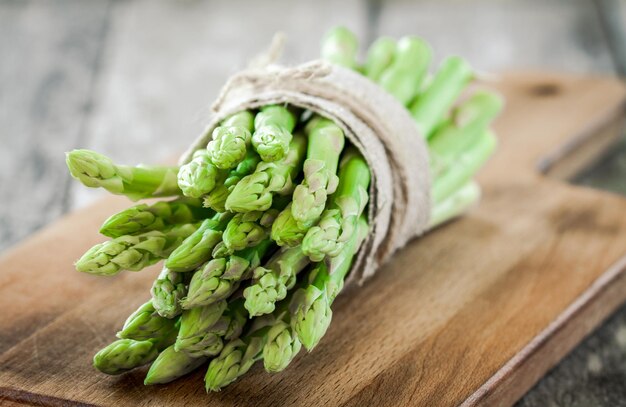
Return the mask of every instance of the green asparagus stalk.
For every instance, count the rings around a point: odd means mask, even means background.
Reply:
[[[162,337],[141,341],[130,339],[120,339],[115,341],[104,348],[94,355],[93,362],[94,367],[100,371],[107,374],[114,375],[120,374],[151,362],[156,359],[160,351],[170,346],[175,342],[178,329],[178,323],[168,332],[164,332]]]
[[[341,66],[351,69],[357,69],[357,63],[356,58],[358,50],[358,41],[356,37],[351,31],[344,27],[336,27],[328,32],[322,41],[321,52],[322,59]]]
[[[445,60],[431,82],[419,96],[409,109],[423,136],[427,138],[431,137],[436,126],[444,119],[445,115],[459,95],[473,76],[473,72],[468,63],[461,58],[457,57],[450,57]]]
[[[190,162],[180,167],[177,175],[179,188],[185,196],[193,198],[199,198],[211,192],[215,187],[220,174],[219,170],[211,161],[207,150],[204,149],[195,151]]]
[[[294,247],[300,245],[306,233],[309,229],[308,227],[304,227],[301,223],[297,222],[292,213],[292,204],[290,203],[285,209],[280,212],[272,224],[271,233],[271,238],[280,246]]]
[[[180,302],[187,293],[187,286],[185,280],[185,273],[174,272],[163,266],[162,271],[153,283],[151,290],[152,300],[152,304],[158,314],[165,318],[173,318],[181,314],[182,310]]]
[[[333,257],[338,255],[342,250],[345,244],[356,231],[357,222],[368,201],[368,188],[370,180],[370,171],[365,159],[352,147],[346,153],[339,170],[339,184],[328,209],[324,211],[318,225],[309,229],[302,242],[302,251],[314,262],[320,262],[327,256]]]
[[[439,127],[428,142],[428,148],[430,153],[439,157],[450,157],[452,160],[461,154],[471,148],[488,128],[490,124],[502,109],[503,103],[502,99],[497,95],[489,92],[479,91],[474,94],[466,101],[453,110],[451,119],[447,122]]]
[[[357,232],[352,236],[349,242],[336,257],[332,259],[330,266],[324,262],[318,263],[311,273],[311,283],[307,287],[299,289],[294,293],[290,306],[292,315],[291,324],[301,342],[309,352],[317,345],[328,329],[332,318],[331,304],[343,287],[344,279],[349,271],[355,254],[368,232],[368,226],[364,216],[359,219]]]
[[[230,193],[236,184],[244,177],[254,172],[258,164],[261,160],[257,153],[253,149],[249,149],[246,154],[246,157],[232,170],[227,174],[223,182],[219,183],[211,192],[204,197],[204,206],[212,209],[218,212],[226,212],[225,203]]]
[[[426,42],[419,38],[415,37],[404,37],[398,42],[393,61],[389,67],[384,70],[379,80],[380,85],[397,99],[405,106],[414,99],[420,89],[420,86],[428,70],[432,54],[431,48]]]
[[[207,391],[218,391],[222,388],[233,382],[239,377],[244,374],[252,367],[254,363],[262,358],[262,352],[265,344],[268,338],[267,334],[270,329],[273,318],[269,317],[267,322],[257,318],[250,332],[240,338],[235,339],[227,343],[217,357],[211,360],[205,376],[205,386]]]
[[[269,239],[258,244],[257,246],[248,248],[226,258],[218,258],[210,261],[200,269],[194,273],[189,284],[187,297],[181,301],[181,306],[186,309],[208,305],[221,300],[227,298],[236,291],[240,284],[241,280],[248,278],[248,273],[259,265],[266,252],[273,246]]]
[[[296,133],[291,142],[287,156],[279,162],[261,162],[257,167],[254,173],[246,176],[237,183],[226,200],[226,210],[237,212],[266,211],[272,206],[273,194],[287,195],[292,193],[294,186],[293,181],[301,171],[306,149],[306,137],[300,133]]]
[[[252,144],[263,161],[268,162],[273,162],[283,159],[289,150],[292,137],[292,133],[295,127],[297,120],[296,116],[293,111],[285,107],[277,105],[270,105],[261,108],[259,113],[255,116],[254,123],[254,133],[252,136]]]
[[[139,234],[154,230],[161,231],[175,224],[194,223],[213,215],[211,211],[202,207],[199,200],[184,198],[180,198],[172,201],[164,201],[158,202],[152,205],[142,204],[131,207],[109,217],[101,227],[100,233],[111,238],[116,238],[125,235]]]
[[[309,260],[300,247],[282,249],[271,258],[264,267],[257,267],[253,272],[253,283],[248,287],[244,289],[243,294],[245,298],[245,306],[251,316],[257,316],[272,313],[275,309],[275,303],[285,298],[289,289],[293,288],[296,282],[296,276],[301,271],[309,264]]]
[[[262,354],[265,370],[271,373],[280,372],[286,368],[300,351],[302,345],[291,324],[291,314],[288,309],[289,297],[282,302],[285,304],[284,309],[276,309],[276,319],[268,331],[267,335],[267,339],[262,351]]]
[[[199,224],[186,224],[184,225],[176,225],[165,231],[153,231],[133,236],[123,236],[94,246],[89,250],[76,262],[75,266],[78,271],[92,274],[105,275],[113,275],[123,270],[138,271],[163,259],[168,257],[184,240],[198,229]]]
[[[378,81],[383,72],[392,64],[396,50],[396,41],[389,37],[380,37],[371,45],[368,51],[364,72],[367,77],[376,82]]]
[[[118,338],[123,339],[145,340],[157,338],[162,336],[173,329],[177,322],[176,320],[162,317],[156,311],[151,300],[140,306],[135,312],[128,317],[121,331],[117,333]]]
[[[476,142],[476,144],[458,158],[455,166],[450,169],[435,179],[432,188],[432,199],[435,205],[441,203],[466,184],[474,175],[482,165],[489,157],[495,148],[497,142],[495,136],[489,131],[485,131]]]
[[[296,187],[293,194],[293,200],[291,208],[292,215],[302,228],[307,228],[311,226],[318,220],[326,205],[327,196],[335,191],[338,183],[337,170],[340,155],[344,147],[345,139],[343,132],[335,123],[330,120],[318,116],[311,119],[306,127],[306,131],[308,138],[307,158],[303,165],[304,178],[301,184]]]
[[[152,364],[145,378],[144,383],[146,385],[162,384],[171,382],[191,372],[199,367],[207,361],[208,357],[193,357],[184,352],[179,352],[175,350],[174,345],[171,345],[161,352]]]
[[[166,261],[166,267],[174,271],[182,272],[194,270],[205,262],[210,259],[213,248],[221,241],[222,233],[232,216],[230,213],[216,214],[213,218],[204,220],[197,230],[182,242],[180,246],[173,251]]]
[[[245,158],[248,147],[251,141],[251,133],[254,129],[254,117],[252,113],[248,111],[241,111],[225,119],[219,127],[215,128],[212,134],[212,139],[208,144],[207,149],[210,160],[218,169],[227,170],[233,168]]]
[[[177,167],[145,166],[131,166],[115,164],[110,158],[90,150],[74,150],[66,154],[66,162],[72,176],[88,187],[95,188],[101,187],[114,194],[124,195],[133,200],[155,197],[173,196],[181,193],[176,182]]]
[[[223,301],[206,306],[184,311],[181,320],[181,328],[174,347],[175,351],[184,352],[193,357],[212,356],[218,354],[223,347],[223,340],[231,340],[239,337],[247,320],[247,313],[243,305],[243,299],[238,298],[229,302],[226,308]]]
[[[230,221],[225,230],[222,237],[224,245],[228,253],[233,253],[258,244],[269,237],[270,229],[278,214],[278,210],[273,209],[264,212],[256,211],[236,214]]]
[[[219,322],[227,306],[226,299],[207,306],[193,308],[184,311],[181,316],[180,321],[180,329],[174,347],[175,351],[184,352],[193,357],[210,356],[218,354],[221,350],[223,346],[223,342],[219,333],[211,328]]]
[[[435,204],[431,212],[430,227],[433,228],[438,226],[462,214],[471,206],[477,202],[480,198],[480,188],[477,183],[470,181],[458,190],[438,204]]]

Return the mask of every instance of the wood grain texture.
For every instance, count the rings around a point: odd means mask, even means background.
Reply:
[[[257,366],[243,379],[218,394],[205,395],[202,385],[202,371],[166,386],[146,388],[141,383],[145,368],[117,377],[104,377],[91,369],[90,358],[96,350],[113,339],[113,333],[127,315],[146,298],[155,269],[103,279],[75,274],[67,257],[75,257],[97,240],[96,226],[120,201],[112,198],[55,225],[0,260],[2,293],[26,286],[33,274],[23,275],[26,269],[37,269],[35,263],[44,264],[53,272],[39,273],[40,287],[30,288],[18,310],[33,308],[32,297],[55,298],[57,314],[28,335],[23,335],[0,355],[0,394],[11,400],[46,403],[50,398],[101,405],[180,405],[191,404],[241,406],[308,405],[327,406],[457,405],[466,400],[487,405],[509,404],[521,396],[537,379],[625,298],[623,258],[626,254],[626,199],[615,195],[542,178],[535,169],[540,157],[557,149],[586,126],[610,120],[623,105],[626,92],[616,81],[604,79],[515,74],[506,76],[498,86],[509,100],[508,109],[496,125],[502,146],[479,177],[486,190],[482,204],[463,219],[446,225],[407,246],[367,284],[337,299],[333,324],[321,344],[309,355],[301,354],[286,372],[270,376]],[[16,296],[0,295],[0,308],[21,303]],[[559,90],[548,95],[535,90],[548,82]],[[60,255],[53,244],[65,235],[66,254]],[[26,253],[48,245],[35,260],[25,260]],[[15,317],[3,322],[2,332],[14,332]],[[604,278],[612,281],[606,290],[598,290]],[[21,324],[36,313],[22,311]],[[518,357],[513,369],[506,363]],[[576,301],[584,306],[571,310]],[[541,346],[528,346],[539,339]],[[75,291],[63,295],[68,286]],[[80,234],[64,233],[81,230]]]
[[[93,4],[76,0],[63,0],[54,2],[18,1],[0,3],[0,127],[1,131],[0,168],[0,250],[60,216],[67,208],[69,178],[64,167],[63,153],[81,142],[85,118],[91,106],[91,89],[106,28],[109,2],[103,1]]]

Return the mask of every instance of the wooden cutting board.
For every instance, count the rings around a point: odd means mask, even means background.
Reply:
[[[507,109],[496,125],[501,148],[478,177],[484,188],[484,201],[468,215],[411,243],[362,288],[353,290],[337,299],[331,329],[312,354],[301,354],[283,374],[269,375],[258,365],[242,379],[217,395],[203,392],[202,371],[165,386],[143,387],[144,368],[115,378],[102,375],[91,367],[92,354],[111,341],[127,315],[149,297],[149,288],[158,268],[106,278],[75,273],[71,263],[100,239],[96,229],[109,214],[129,205],[124,199],[112,197],[58,221],[0,257],[0,402],[45,405],[118,405],[298,406],[509,405],[519,398],[551,367],[626,299],[626,198],[560,182],[591,161],[619,135],[624,121],[625,88],[617,80],[536,73],[506,74],[496,86],[507,98]]]

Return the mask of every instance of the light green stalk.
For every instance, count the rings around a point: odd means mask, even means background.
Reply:
[[[120,339],[115,341],[104,348],[94,355],[93,362],[94,367],[100,371],[107,374],[114,375],[120,374],[151,362],[157,357],[160,351],[170,346],[175,342],[178,329],[178,323],[168,332],[164,332],[162,337],[141,341],[130,339]]]
[[[278,214],[278,210],[271,209],[265,212],[257,211],[236,214],[230,221],[224,232],[222,237],[224,245],[228,253],[233,253],[249,247],[255,246],[268,237],[271,226]]]
[[[152,231],[133,236],[122,236],[94,246],[89,250],[76,262],[75,266],[78,271],[92,274],[105,275],[113,275],[123,270],[138,271],[168,257],[184,240],[198,229],[199,224],[188,224],[184,225],[176,225],[165,231]]]
[[[167,267],[163,267],[162,271],[153,283],[151,290],[152,300],[152,304],[158,314],[165,318],[173,318],[177,316],[182,312],[182,308],[179,302],[187,293],[187,289],[185,273],[171,271]]]
[[[282,302],[286,305],[275,311],[276,317],[267,334],[267,339],[262,352],[263,360],[266,371],[273,373],[280,372],[286,368],[300,351],[302,345],[291,325],[291,314],[288,309],[289,297]]]
[[[285,298],[289,289],[295,285],[297,274],[301,271],[309,264],[309,260],[299,247],[282,249],[277,253],[266,263],[264,267],[257,267],[253,272],[253,282],[249,287],[245,288],[243,294],[246,300],[245,305],[251,316],[257,316],[272,313],[275,309],[275,303]]]
[[[439,176],[435,179],[432,188],[431,198],[434,204],[437,205],[445,200],[458,190],[471,179],[482,165],[489,157],[494,150],[497,143],[495,136],[489,131],[485,131],[482,135],[472,147],[458,158],[454,166]]]
[[[344,27],[337,27],[332,29],[327,33],[322,41],[321,48],[321,58],[331,63],[351,69],[357,69],[357,63],[356,58],[358,50],[358,41],[355,35],[351,31]]]
[[[254,173],[244,177],[232,190],[226,201],[226,209],[230,211],[239,212],[262,211],[268,210],[272,204],[273,194],[287,195],[292,193],[294,186],[293,181],[300,172],[305,155],[306,147],[306,137],[300,133],[296,133],[293,138],[287,156],[278,162],[261,162],[257,167]]]
[[[242,111],[231,116],[225,119],[219,127],[215,128],[212,134],[212,139],[208,144],[207,149],[210,160],[217,168],[225,170],[233,168],[245,158],[248,147],[251,141],[251,133],[254,129],[254,117],[252,113],[248,111]]]
[[[369,48],[365,65],[364,74],[373,81],[377,82],[385,69],[386,69],[392,64],[396,50],[396,41],[389,37],[380,37]]]
[[[296,187],[293,193],[291,211],[294,218],[301,228],[309,228],[318,220],[326,205],[327,196],[335,191],[338,184],[337,169],[340,155],[344,147],[345,139],[343,132],[335,123],[330,120],[317,116],[312,119],[305,128],[308,138],[307,158],[303,165],[304,178],[301,184]]]
[[[213,190],[216,185],[220,175],[220,170],[211,163],[208,151],[203,149],[194,152],[190,162],[181,166],[178,172],[178,185],[184,195],[193,198],[199,198],[207,194]]]
[[[297,122],[297,118],[293,111],[286,107],[278,105],[269,105],[261,108],[259,113],[255,116],[254,123],[254,133],[252,136],[252,144],[263,161],[268,162],[273,162],[283,159],[289,150],[293,131]]]
[[[218,356],[211,361],[207,370],[205,377],[205,386],[207,391],[218,391],[222,388],[233,382],[239,377],[244,374],[252,367],[254,363],[262,358],[263,347],[267,341],[267,334],[270,328],[272,319],[269,319],[270,322],[263,323],[259,320],[255,321],[260,328],[253,327],[250,332],[240,338],[233,340],[226,344]]]
[[[232,216],[231,214],[225,213],[223,214],[217,214],[214,218],[204,220],[198,229],[186,239],[182,243],[177,249],[173,251],[166,261],[165,265],[171,270],[181,272],[194,270],[205,262],[210,259],[213,248],[221,241],[222,233]]]
[[[451,57],[444,60],[439,70],[429,84],[410,107],[410,111],[422,134],[426,138],[430,138],[437,125],[441,122],[461,92],[473,77],[473,72],[468,63],[459,57]]]
[[[205,265],[194,273],[189,284],[188,293],[187,297],[181,301],[181,306],[186,309],[208,305],[221,300],[227,298],[236,291],[242,279],[249,278],[250,271],[257,267],[265,254],[273,245],[269,239],[258,244],[257,246],[249,248],[225,258],[219,258],[211,260]]]
[[[161,231],[172,225],[177,224],[194,223],[214,215],[210,210],[203,208],[199,200],[186,198],[180,198],[172,201],[164,201],[158,202],[152,205],[142,204],[131,207],[109,217],[100,228],[100,233],[109,237],[114,238],[126,235],[139,234],[154,230]]]
[[[177,321],[173,319],[164,318],[157,313],[151,300],[142,305],[132,314],[127,318],[121,331],[117,333],[118,338],[123,339],[145,340],[157,338],[161,337],[165,334],[173,329]]]
[[[184,352],[177,352],[172,344],[161,352],[152,364],[145,378],[144,383],[146,385],[162,384],[171,382],[195,370],[207,361],[208,357],[193,357]]]
[[[503,105],[502,98],[495,94],[484,91],[479,91],[474,94],[467,100],[453,110],[450,120],[439,126],[431,138],[428,143],[429,152],[440,157],[449,157],[452,159],[470,149],[488,128],[491,123],[501,110]]]
[[[83,185],[93,188],[101,187],[114,194],[124,195],[133,200],[155,197],[172,196],[179,195],[181,192],[176,182],[176,175],[179,167],[149,166],[131,166],[115,164],[110,158],[90,150],[74,150],[66,154],[66,163],[72,176],[80,181]]]
[[[261,160],[257,153],[253,150],[249,149],[244,160],[240,162],[237,166],[226,175],[224,180],[217,185],[209,194],[204,197],[204,206],[212,209],[218,212],[226,212],[225,203],[230,193],[236,184],[244,177],[254,172],[258,164]]]
[[[480,188],[477,183],[470,181],[447,198],[434,206],[431,212],[430,224],[429,228],[434,228],[462,214],[470,207],[480,200]]]
[[[409,104],[415,97],[419,91],[424,78],[428,70],[432,54],[432,48],[423,40],[416,37],[404,37],[398,42],[393,61],[389,67],[381,74],[379,81],[380,85],[397,99],[405,106]]]
[[[340,253],[348,240],[353,236],[357,229],[357,222],[368,201],[368,188],[370,180],[370,171],[365,159],[352,147],[345,155],[339,170],[339,185],[328,208],[324,212],[318,224],[308,230],[302,242],[302,251],[314,262],[320,262],[327,256],[334,257]]]
[[[308,286],[298,289],[293,295],[290,306],[292,315],[291,324],[301,342],[309,352],[317,345],[328,329],[332,318],[331,304],[343,287],[345,277],[349,271],[355,254],[368,233],[368,226],[364,216],[359,219],[357,234],[352,235],[349,242],[336,257],[332,259],[329,266],[324,262],[318,263],[311,273],[311,282]]]
[[[227,306],[227,302],[223,300],[207,306],[193,308],[183,311],[180,320],[180,329],[174,347],[177,352],[184,352],[193,357],[210,356],[218,354],[221,350],[223,346],[223,342],[219,333],[212,329],[220,320]]]

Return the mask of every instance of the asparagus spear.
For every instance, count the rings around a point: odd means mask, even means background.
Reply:
[[[404,37],[398,42],[393,61],[389,67],[384,70],[379,80],[380,85],[396,98],[404,105],[406,105],[415,98],[426,73],[431,59],[432,51],[429,45],[421,39],[416,37]]]
[[[267,334],[270,329],[273,318],[269,317],[267,318],[257,318],[249,333],[240,338],[235,339],[227,343],[217,357],[211,360],[205,376],[205,386],[207,391],[218,391],[222,388],[233,382],[239,377],[247,372],[257,360],[261,358],[264,345],[267,341]]]
[[[186,224],[184,225],[176,225],[165,231],[152,231],[134,236],[123,236],[94,246],[89,250],[76,262],[75,266],[78,271],[101,275],[113,275],[123,270],[138,271],[165,258],[189,236],[197,230],[199,224]]]
[[[282,302],[286,305],[283,308],[276,311],[276,319],[267,332],[267,339],[262,351],[262,355],[265,369],[272,374],[284,370],[295,357],[301,349],[301,343],[297,335],[291,325],[291,314],[288,309],[289,298]]]
[[[88,187],[94,188],[101,187],[114,194],[124,195],[133,200],[137,200],[146,198],[179,195],[180,191],[176,182],[177,167],[146,166],[140,165],[135,167],[115,164],[110,158],[90,150],[74,150],[66,154],[66,162],[72,176]]]
[[[472,79],[473,71],[466,61],[458,57],[451,57],[444,60],[439,70],[433,79],[423,92],[418,97],[409,109],[424,137],[430,138],[435,128],[440,122],[466,85]]]
[[[168,383],[191,372],[205,363],[209,359],[206,357],[193,357],[184,352],[179,352],[175,350],[174,345],[171,345],[161,352],[152,364],[144,380],[144,384],[148,385]]]
[[[250,271],[258,266],[266,252],[271,248],[272,244],[269,239],[260,243],[256,246],[244,250],[226,258],[222,258],[214,259],[210,261],[200,269],[194,273],[189,285],[188,294],[181,302],[181,306],[186,309],[207,305],[226,298],[236,291],[239,286],[240,281],[247,277]]]
[[[153,361],[158,355],[160,351],[170,346],[175,342],[178,329],[178,323],[169,331],[163,333],[161,337],[141,341],[130,339],[120,339],[115,341],[99,351],[94,355],[93,362],[94,367],[100,371],[107,374],[114,375],[120,374]]]
[[[483,133],[488,129],[489,125],[502,109],[503,103],[502,99],[497,95],[489,92],[479,91],[474,94],[466,101],[453,110],[450,120],[439,126],[428,143],[429,153],[442,157],[446,157],[455,158],[472,147]]]
[[[236,214],[229,222],[224,232],[222,237],[224,245],[228,253],[233,253],[249,247],[255,246],[269,236],[269,231],[279,211],[275,209],[271,209],[265,212],[257,211]]]
[[[458,158],[455,166],[450,169],[435,179],[432,188],[432,199],[435,205],[441,203],[468,182],[492,153],[497,143],[495,136],[489,131],[485,131],[476,142],[476,144]]]
[[[176,320],[162,317],[157,313],[151,301],[148,301],[140,306],[136,311],[127,318],[121,331],[117,333],[118,338],[123,339],[145,340],[157,338],[172,330],[177,322]]]
[[[163,266],[162,271],[153,283],[151,290],[152,300],[152,304],[156,312],[161,316],[165,318],[173,318],[177,316],[182,312],[182,308],[179,302],[187,294],[187,286],[185,283],[185,273],[174,272]]]
[[[472,205],[480,199],[480,188],[477,183],[470,181],[462,187],[450,195],[450,196],[434,206],[431,212],[430,227],[433,228],[449,220],[462,214]]]
[[[131,207],[109,217],[101,227],[100,231],[103,235],[114,238],[126,235],[143,233],[154,230],[163,230],[169,226],[176,224],[194,223],[212,215],[211,211],[202,207],[199,200],[184,198],[180,198],[175,200],[158,202],[152,205],[142,204]]]
[[[336,174],[340,155],[344,147],[345,137],[340,127],[330,120],[317,116],[310,121],[306,127],[308,138],[307,158],[303,165],[304,181],[294,189],[293,202],[291,208],[292,215],[302,228],[307,228],[311,226],[318,220],[326,205],[327,195],[331,194],[337,189],[338,179]]]
[[[230,116],[223,121],[220,126],[213,130],[212,139],[208,144],[207,149],[210,160],[217,168],[225,170],[233,168],[245,158],[247,149],[251,141],[251,133],[254,129],[254,117],[252,113],[248,111],[242,111]]]
[[[295,114],[289,109],[285,107],[277,105],[263,106],[254,118],[254,133],[252,136],[252,144],[263,161],[270,162],[281,160],[288,152],[292,138],[292,132],[295,127],[297,119]]]
[[[245,298],[245,306],[251,316],[255,316],[272,313],[275,309],[275,303],[283,299],[287,296],[287,291],[295,285],[296,279],[296,275],[301,271],[309,264],[309,260],[300,247],[282,249],[271,258],[264,267],[257,267],[253,273],[253,282],[249,287],[245,288],[243,294]]]
[[[325,60],[337,65],[343,66],[350,69],[356,69],[357,67],[356,57],[358,50],[358,41],[356,37],[351,31],[344,27],[337,27],[330,30],[323,39],[321,49],[321,57]]]
[[[222,233],[231,218],[231,214],[225,213],[215,215],[213,218],[204,220],[197,230],[182,242],[180,246],[173,251],[166,261],[165,266],[171,270],[181,272],[190,271],[198,267],[208,260],[214,247],[221,241]]]
[[[306,147],[306,137],[300,133],[296,133],[291,142],[287,156],[280,161],[271,163],[261,162],[257,167],[254,173],[244,177],[233,189],[227,199],[225,206],[227,210],[237,212],[264,211],[269,209],[272,204],[273,194],[286,195],[293,191],[293,179],[299,174],[304,158]]]
[[[219,170],[210,160],[208,150],[202,149],[195,151],[190,162],[181,166],[178,172],[178,185],[184,195],[193,198],[199,198],[211,192],[215,187],[220,174]]]
[[[245,176],[254,172],[258,164],[261,160],[257,153],[253,150],[249,149],[246,154],[246,157],[232,170],[227,174],[223,182],[221,182],[208,194],[204,198],[204,206],[211,208],[218,212],[226,212],[225,204],[229,194],[237,183]]]
[[[239,337],[247,320],[247,313],[243,305],[243,299],[239,298],[229,302],[226,308],[221,307],[227,302],[222,301],[206,306],[184,311],[181,320],[181,328],[174,347],[176,351],[182,351],[193,357],[212,356],[220,352],[223,346],[223,340],[230,340]]]
[[[320,262],[327,256],[333,257],[339,254],[350,237],[355,233],[358,219],[363,211],[368,200],[367,190],[370,180],[370,171],[365,159],[352,147],[345,155],[339,173],[339,184],[328,209],[324,211],[318,225],[309,229],[302,242],[302,251],[314,262]]]
[[[193,308],[182,312],[180,328],[176,342],[174,346],[175,350],[184,352],[193,357],[210,356],[214,355],[220,352],[223,346],[220,332],[225,331],[228,326],[220,320],[227,306],[226,299],[206,306]]]
[[[396,44],[395,40],[389,37],[380,37],[371,45],[368,51],[364,72],[366,76],[372,80],[377,82],[385,69],[386,69],[392,64],[396,50]]]
[[[311,283],[304,288],[298,289],[293,295],[290,307],[292,314],[291,324],[301,342],[309,352],[317,345],[329,327],[332,317],[331,305],[343,286],[344,279],[350,269],[354,255],[367,234],[368,226],[364,216],[360,217],[358,224],[358,231],[351,238],[349,242],[336,257],[332,258],[330,266],[324,262],[318,263],[311,273]]]

